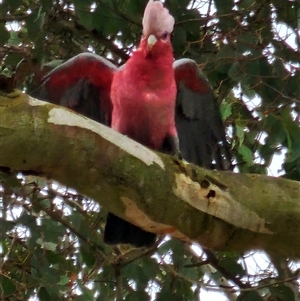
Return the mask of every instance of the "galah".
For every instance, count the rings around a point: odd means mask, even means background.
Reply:
[[[143,34],[138,47],[132,54],[125,65],[118,68],[106,59],[97,55],[89,53],[82,53],[60,65],[49,73],[44,79],[40,87],[31,94],[38,98],[70,108],[88,117],[104,124],[148,147],[155,150],[181,155],[187,161],[206,168],[225,169],[230,165],[231,158],[218,106],[211,86],[199,67],[192,59],[182,59],[174,61],[171,40],[171,35],[174,25],[174,19],[160,1],[149,0],[144,12],[143,21]],[[128,243],[138,247],[154,245],[156,234],[141,229],[109,212],[106,224],[104,236],[104,241],[109,244]]]

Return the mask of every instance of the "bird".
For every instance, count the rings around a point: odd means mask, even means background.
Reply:
[[[47,74],[38,88],[30,94],[34,97],[69,108],[109,127],[153,150],[177,155],[187,161],[206,168],[222,170],[229,168],[231,160],[230,148],[226,138],[225,129],[214,92],[208,80],[195,61],[185,58],[174,60],[171,36],[176,21],[161,1],[149,0],[145,8],[142,21],[143,33],[137,49],[133,52],[126,63],[119,68],[106,59],[93,53],[81,53],[58,66]],[[121,243],[130,244],[136,247],[153,247],[157,235],[130,223],[111,213],[108,213],[104,233],[104,242],[113,245]]]

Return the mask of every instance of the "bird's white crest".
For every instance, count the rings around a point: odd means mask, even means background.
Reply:
[[[173,31],[174,23],[174,19],[170,14],[168,10],[164,7],[162,2],[158,1],[150,0],[149,1],[145,9],[142,23],[143,25],[143,33],[146,37],[150,35],[151,34],[159,35],[165,32],[171,33]]]

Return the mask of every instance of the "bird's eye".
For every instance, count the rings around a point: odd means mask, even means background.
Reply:
[[[168,38],[168,33],[167,32],[163,32],[163,34],[161,36],[162,39],[165,40]]]

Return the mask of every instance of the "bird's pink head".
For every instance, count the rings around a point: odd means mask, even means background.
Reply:
[[[168,9],[166,9],[160,1],[156,1],[150,0],[149,1],[145,9],[142,24],[143,22],[143,33],[145,37],[149,36],[150,34],[159,35],[157,36],[164,34],[166,31],[169,35],[173,31],[174,23],[174,19],[169,13]]]
[[[143,48],[147,47],[148,51],[154,52],[158,52],[163,50],[168,45],[170,48],[170,36],[173,30],[174,26],[174,18],[170,14],[168,10],[164,7],[162,2],[158,1],[150,0],[149,1],[145,9],[143,18],[142,22],[143,26],[143,37],[141,45],[142,49]],[[164,44],[167,44],[165,47]]]

